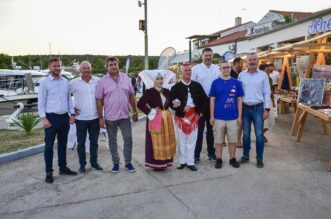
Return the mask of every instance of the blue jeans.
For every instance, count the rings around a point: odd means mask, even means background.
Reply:
[[[45,128],[45,146],[44,151],[45,167],[46,165],[45,171],[47,172],[51,172],[53,171],[52,167],[53,163],[53,149],[55,138],[56,137],[57,137],[58,145],[58,163],[60,170],[62,170],[66,168],[66,150],[68,134],[70,126],[69,123],[69,116],[68,114],[58,115],[52,113],[48,113],[47,112],[46,117],[52,125],[51,127],[47,128]]]
[[[263,133],[264,125],[263,115],[264,111],[264,104],[262,103],[254,106],[251,106],[243,105],[243,116],[242,120],[243,130],[243,156],[247,158],[249,158],[249,154],[251,147],[251,140],[250,136],[251,132],[251,123],[253,122],[255,132],[256,140],[256,159],[259,160],[263,160],[264,142],[264,137]]]
[[[76,125],[77,133],[76,131],[78,145],[77,150],[78,153],[80,166],[84,166],[85,168],[86,162],[86,151],[85,144],[86,140],[87,132],[89,133],[90,149],[90,163],[92,166],[97,164],[97,161],[98,141],[100,129],[99,122],[98,118],[93,120],[77,120],[75,121]]]

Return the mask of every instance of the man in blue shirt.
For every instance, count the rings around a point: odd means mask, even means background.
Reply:
[[[67,138],[70,126],[69,123],[74,124],[74,113],[68,80],[61,76],[61,61],[57,58],[52,58],[49,63],[49,68],[50,72],[48,77],[41,81],[38,93],[38,113],[42,120],[42,124],[45,130],[45,146],[44,153],[46,177],[45,181],[48,183],[53,183],[53,148],[55,139],[57,136],[58,154],[58,162],[60,175],[75,175],[78,173],[70,170],[67,166],[66,159],[66,152]],[[69,117],[69,113],[72,115]]]
[[[217,160],[215,166],[218,169],[222,167],[222,153],[223,151],[222,142],[224,142],[225,134],[227,135],[228,144],[229,148],[230,159],[229,163],[234,167],[237,168],[240,166],[235,157],[238,129],[238,125],[242,124],[241,123],[242,111],[242,102],[243,90],[240,82],[237,79],[230,77],[231,67],[229,62],[224,62],[220,64],[221,77],[213,81],[210,92],[210,123],[213,127],[214,134],[215,140],[215,148]]]
[[[243,98],[243,155],[240,161],[242,163],[249,163],[249,154],[251,146],[251,141],[250,137],[251,129],[251,123],[255,124],[254,125],[256,140],[256,151],[257,167],[261,169],[264,165],[263,162],[264,140],[263,130],[264,128],[264,121],[269,117],[270,105],[271,104],[270,97],[271,92],[268,75],[264,72],[258,69],[258,58],[256,53],[252,53],[247,56],[248,70],[241,72],[238,79],[242,82],[242,84],[245,95]]]

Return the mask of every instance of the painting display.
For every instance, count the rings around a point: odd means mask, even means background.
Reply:
[[[313,67],[313,71],[312,78],[321,79],[331,80],[331,66],[329,65],[314,65]]]
[[[322,103],[324,93],[324,89],[326,80],[324,79],[302,79],[300,84],[298,96],[298,103],[301,103],[309,105],[321,105]]]

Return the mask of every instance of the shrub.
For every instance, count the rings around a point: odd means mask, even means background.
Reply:
[[[31,134],[31,130],[40,122],[40,118],[34,113],[29,112],[27,113],[23,113],[18,116],[18,120],[14,120],[14,124],[19,127],[25,130],[26,134],[29,135]]]

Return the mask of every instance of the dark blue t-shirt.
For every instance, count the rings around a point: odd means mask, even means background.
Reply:
[[[214,80],[212,84],[209,96],[211,97],[215,97],[215,104],[214,115],[215,119],[222,120],[236,120],[238,117],[238,106],[237,99],[238,97],[242,97],[244,95],[242,86],[240,81],[236,79],[232,78],[225,80],[221,78],[217,78],[219,79]]]

